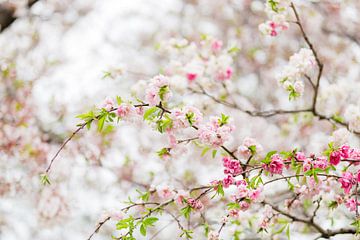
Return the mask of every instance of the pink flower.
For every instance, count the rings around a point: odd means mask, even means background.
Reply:
[[[323,170],[327,168],[328,164],[327,158],[325,156],[321,156],[319,157],[313,162],[314,166],[314,168],[319,168]]]
[[[150,106],[154,106],[158,104],[160,102],[160,98],[158,94],[159,90],[158,88],[151,87],[147,89],[146,94],[146,99],[150,105]]]
[[[162,75],[157,75],[159,76],[156,76],[150,80],[150,83],[146,91],[146,99],[151,106],[155,106],[155,105],[159,104],[160,101],[167,101],[172,95],[171,91],[169,89],[169,82],[168,78]]]
[[[247,187],[247,182],[244,180],[240,180],[236,181],[236,186],[238,187],[243,186]]]
[[[354,183],[354,178],[352,173],[348,172],[345,172],[341,175],[343,176],[339,179],[339,183],[340,182],[342,186],[341,186],[344,190],[345,194],[349,194],[350,191]]]
[[[132,112],[133,108],[134,107],[128,104],[123,103],[123,104],[120,105],[116,111],[117,116],[121,118],[125,118],[126,117]]]
[[[136,113],[139,115],[143,115],[144,113],[144,108],[142,107],[136,107]]]
[[[195,73],[187,73],[186,76],[188,80],[190,83],[194,81],[197,77],[197,74]]]
[[[226,174],[230,174],[234,176],[239,175],[242,171],[242,169],[239,161],[234,159],[232,159],[229,157],[225,156],[224,158],[223,156],[223,166],[225,167],[224,172]]]
[[[224,188],[227,188],[235,182],[235,180],[231,175],[227,175],[223,180],[223,182],[222,180]]]
[[[357,182],[360,182],[360,170],[359,168],[357,175]]]
[[[172,124],[174,129],[178,129],[185,128],[193,126],[199,126],[203,119],[203,116],[199,109],[196,108],[191,106],[185,106],[184,108],[180,109],[174,109],[171,114],[171,119],[173,120],[173,124]]]
[[[238,218],[239,216],[239,210],[237,209],[231,209],[229,212],[229,216],[234,218]]]
[[[173,197],[175,193],[174,192],[172,188],[173,187],[170,187],[166,185],[162,184],[163,185],[160,185],[156,187],[156,191],[158,195],[161,199],[169,199]]]
[[[284,165],[283,160],[278,154],[274,154],[271,158],[271,162],[267,165],[265,165],[265,169],[271,173],[272,174],[282,174],[282,172]]]
[[[216,53],[220,51],[223,45],[222,41],[218,40],[214,40],[211,45],[211,47],[212,51]]]
[[[306,172],[310,170],[312,166],[311,159],[306,158],[303,162],[303,172]]]
[[[228,120],[228,122],[224,124],[220,124],[220,118],[218,117],[212,117],[208,123],[199,126],[198,135],[200,141],[204,144],[209,145],[215,147],[220,147],[226,141],[230,139],[231,133],[235,128],[235,126],[229,122],[232,120]]]
[[[252,190],[249,195],[250,199],[254,201],[256,201],[260,196],[262,189],[260,188],[255,189],[257,190]]]
[[[351,154],[350,147],[347,145],[343,145],[340,149],[340,154],[342,158],[346,159],[350,157],[350,152]]]
[[[246,211],[250,206],[250,205],[247,201],[244,201],[240,202],[240,208],[242,211]]]
[[[331,153],[330,156],[330,163],[333,165],[338,165],[341,159],[341,153],[339,151],[335,151]]]
[[[108,111],[109,111],[113,108],[114,104],[114,103],[113,99],[109,98],[106,98],[102,106],[104,108]]]
[[[196,200],[192,198],[188,198],[187,201],[188,205],[192,208],[199,211],[203,210],[204,206],[202,202],[200,200]]]
[[[299,161],[304,161],[306,158],[305,154],[302,152],[296,152],[295,154],[295,158]]]
[[[250,147],[255,146],[256,148],[256,153],[261,153],[263,151],[263,147],[254,139],[252,138],[246,137],[243,141],[242,145],[238,147],[237,151],[242,155],[245,157],[249,157],[251,153]]]
[[[232,77],[233,71],[231,67],[227,67],[225,70],[221,69],[217,71],[215,78],[219,81],[224,81],[230,79]]]
[[[357,205],[359,205],[356,200],[357,199],[352,198],[350,199],[348,199],[345,203],[345,205],[350,211],[354,211],[355,212],[357,208]]]
[[[175,196],[175,203],[179,206],[185,205],[184,204],[184,200],[189,197],[189,193],[183,190],[179,190]]]
[[[176,138],[174,134],[171,130],[167,130],[167,134],[169,139],[170,146],[171,148],[175,148],[177,146],[177,142]]]

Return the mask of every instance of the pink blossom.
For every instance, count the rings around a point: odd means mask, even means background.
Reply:
[[[231,209],[229,212],[229,216],[234,218],[238,218],[239,216],[239,210],[237,209]]]
[[[160,98],[158,94],[159,90],[158,88],[151,87],[146,90],[146,99],[150,105],[150,106],[154,106],[158,104],[160,102]]]
[[[338,165],[341,159],[341,153],[339,151],[335,151],[331,153],[330,156],[330,163],[333,165]]]
[[[340,154],[342,158],[346,159],[350,157],[351,150],[349,146],[347,145],[343,145],[340,149]]]
[[[175,193],[172,188],[173,187],[171,187],[163,184],[161,185],[160,185],[156,187],[156,191],[158,195],[161,199],[169,199],[173,197]]]
[[[175,203],[179,206],[185,205],[184,204],[184,200],[189,197],[189,193],[183,190],[179,190],[175,196]]]
[[[173,121],[173,127],[174,129],[178,129],[185,128],[193,126],[199,126],[203,119],[203,116],[199,109],[196,108],[191,106],[185,106],[184,108],[180,109],[177,108],[173,110],[171,114],[171,118]]]
[[[187,73],[186,76],[188,80],[190,83],[194,81],[195,79],[196,81],[197,75],[196,73]]]
[[[248,197],[249,193],[249,189],[247,188],[247,184],[245,180],[241,180],[239,184],[237,182],[237,192],[235,198],[239,199],[243,198]]]
[[[341,175],[343,176],[339,179],[339,183],[340,182],[342,186],[341,186],[344,190],[345,194],[349,194],[350,191],[354,183],[354,178],[352,173],[348,172],[345,172]]]
[[[242,145],[238,147],[237,151],[243,156],[245,157],[249,157],[251,154],[251,150],[249,148],[253,146],[257,147],[256,148],[256,153],[261,153],[263,151],[263,147],[254,139],[252,138],[246,137],[243,141]]]
[[[240,203],[240,209],[243,211],[247,211],[245,210],[249,209],[250,205],[247,201],[243,201],[241,202]]]
[[[203,210],[204,206],[202,202],[199,200],[194,199],[192,198],[188,198],[187,201],[188,205],[192,208],[199,211]]]
[[[359,202],[358,204],[355,198],[350,198],[352,199],[348,199],[345,203],[345,205],[350,211],[354,211],[355,212],[357,208],[357,205],[359,205]]]
[[[312,164],[311,159],[306,158],[303,163],[303,172],[306,172],[310,170],[312,166]]]
[[[278,154],[274,154],[271,158],[271,162],[267,165],[265,165],[265,169],[271,173],[272,174],[282,174],[282,171],[284,166],[283,159]]]
[[[321,156],[319,157],[313,162],[314,168],[319,168],[323,170],[327,168],[328,164],[327,158],[325,156]]]
[[[225,167],[224,172],[226,174],[230,174],[234,176],[239,175],[242,171],[242,169],[239,161],[234,159],[232,159],[229,157],[225,156],[224,158],[223,156],[223,166]]]
[[[236,180],[236,185],[237,187],[244,186],[246,187],[247,186],[247,182],[244,180],[238,180],[237,182]]]
[[[142,116],[144,113],[144,107],[136,107],[135,110],[136,108],[136,112],[137,114]]]
[[[212,117],[208,123],[199,126],[198,135],[200,141],[204,144],[210,145],[214,147],[220,147],[225,142],[230,139],[231,133],[234,129],[235,128],[233,124],[229,123],[220,126],[220,118],[216,117]]]
[[[235,180],[231,175],[227,175],[223,180],[223,182],[222,180],[224,188],[227,188],[235,182]]]
[[[128,116],[133,110],[133,106],[129,104],[124,103],[120,105],[116,111],[116,115],[121,118],[124,118]]]
[[[109,111],[113,108],[114,104],[114,103],[113,99],[107,97],[104,102],[102,106],[104,108],[108,111]]]
[[[360,182],[360,168],[357,173],[357,182]]]
[[[227,67],[225,70],[221,69],[217,71],[215,78],[219,81],[224,81],[230,79],[232,77],[233,71],[231,67]]]
[[[211,45],[211,47],[212,51],[216,53],[220,51],[223,45],[223,42],[219,40],[214,40]]]
[[[167,130],[167,134],[169,139],[170,146],[171,148],[175,148],[177,144],[177,142],[176,138],[174,134],[171,130]]]
[[[168,78],[162,75],[158,75],[151,79],[147,89],[146,92],[146,100],[148,101],[149,105],[153,106],[157,105],[161,101],[167,101],[172,95],[172,94],[168,88],[169,86],[169,82]]]
[[[250,199],[254,201],[256,201],[260,196],[262,189],[260,188],[255,189],[257,190],[252,190],[249,195]]]
[[[306,158],[305,154],[302,152],[296,152],[295,155],[296,160],[300,161],[304,161]]]

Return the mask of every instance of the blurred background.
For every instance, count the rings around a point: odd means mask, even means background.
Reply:
[[[237,102],[248,109],[303,108],[311,101],[311,93],[296,102],[289,102],[285,91],[277,85],[275,74],[288,60],[290,56],[305,45],[297,28],[293,26],[285,33],[276,38],[262,36],[258,30],[258,25],[267,20],[262,0],[229,0],[223,1],[189,0],[164,0],[160,1],[130,0],[24,0],[4,1],[0,3],[0,61],[2,74],[0,88],[0,239],[8,240],[19,239],[87,239],[105,212],[122,206],[128,195],[136,195],[135,188],[141,188],[164,181],[189,186],[210,182],[209,175],[221,177],[220,161],[216,162],[212,159],[200,159],[197,151],[187,150],[176,163],[161,160],[155,154],[167,140],[142,123],[131,125],[122,124],[101,135],[95,131],[83,132],[70,143],[54,165],[51,173],[52,185],[45,188],[39,185],[39,174],[44,171],[49,160],[79,121],[75,116],[101,104],[105,98],[119,95],[126,99],[130,97],[132,86],[140,80],[146,80],[157,74],[171,61],[171,57],[158,50],[163,42],[171,38],[184,38],[197,42],[203,33],[222,40],[226,46],[236,45],[240,50],[234,61],[235,76],[229,87]],[[325,115],[342,114],[349,103],[360,106],[360,10],[360,2],[356,0],[325,0],[321,1],[296,1],[307,32],[314,43],[325,63],[319,108]],[[250,117],[243,113],[221,106],[215,106],[207,97],[187,93],[183,98],[184,103],[194,104],[211,114],[225,112],[234,117],[237,131],[229,145],[235,148],[246,136],[256,137],[266,150],[292,148],[297,145],[309,152],[322,150],[331,137],[332,125],[305,115],[291,117],[283,116],[267,119]],[[94,239],[109,239],[115,224],[107,224]],[[157,239],[168,239],[175,225],[160,233]],[[352,135],[351,142],[358,145],[358,139]],[[306,86],[305,92],[310,93],[312,86]]]

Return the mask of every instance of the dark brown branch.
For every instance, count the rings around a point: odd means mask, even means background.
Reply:
[[[105,223],[111,219],[112,218],[108,217],[103,220],[104,221],[99,222],[96,228],[93,233],[89,236],[87,240],[90,240],[100,229]]]
[[[336,235],[341,234],[354,234],[356,233],[355,229],[347,229],[343,228],[338,230],[326,230],[316,223],[310,219],[306,219],[300,218],[280,209],[276,206],[266,201],[263,201],[263,204],[269,205],[271,208],[282,215],[287,217],[291,219],[292,221],[296,222],[300,222],[305,224],[311,227],[321,234],[317,239],[320,238],[329,238]]]

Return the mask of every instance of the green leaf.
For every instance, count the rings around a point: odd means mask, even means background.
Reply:
[[[240,50],[240,48],[236,46],[231,47],[230,50],[229,48],[227,52],[230,54],[235,54],[239,52]]]
[[[249,146],[248,148],[250,151],[252,156],[253,155],[256,153],[256,145],[251,145],[253,146]]]
[[[329,208],[333,210],[334,209],[338,207],[338,205],[337,201],[331,201],[328,205]]]
[[[201,155],[201,157],[205,155],[210,149],[209,147],[205,147],[202,152]]]
[[[97,129],[100,133],[102,129],[103,129],[106,118],[106,115],[105,114],[101,116],[98,121],[98,127]]]
[[[336,114],[331,117],[335,122],[340,123],[344,123],[345,122],[344,118]]]
[[[290,226],[288,223],[286,230],[286,235],[288,239],[289,240],[290,240]]]
[[[217,153],[217,150],[215,148],[212,152],[212,158],[216,158],[215,157]]]
[[[275,235],[282,233],[285,229],[287,225],[283,225],[278,231],[274,232],[274,236]]]
[[[159,90],[159,96],[162,102],[164,100],[165,94],[169,92],[169,88],[166,84],[166,86],[162,86]]]
[[[222,126],[228,123],[228,122],[230,118],[230,117],[224,114],[221,114],[221,117],[218,121],[220,126]]]
[[[269,152],[268,152],[265,158],[265,159],[262,160],[263,163],[268,164],[272,161],[271,160],[272,155],[276,154],[278,152],[276,151],[271,151]]]
[[[235,202],[231,202],[233,203],[229,203],[227,204],[228,210],[236,209],[240,209],[240,207],[239,203]]]
[[[191,207],[189,206],[187,206],[181,209],[181,213],[183,214],[186,219],[189,219],[191,212]]]
[[[148,109],[147,109],[144,114],[143,119],[145,120],[149,120],[149,117],[155,113],[158,109],[157,107],[152,107]]]
[[[223,196],[224,196],[224,192],[222,184],[221,183],[217,186],[217,190],[216,191],[218,195]]]
[[[49,179],[47,174],[45,173],[44,173],[40,175],[40,180],[42,185],[50,185],[51,183]]]
[[[158,221],[158,218],[154,217],[149,217],[143,220],[143,224],[147,226],[153,226],[154,223]]]
[[[357,236],[360,232],[360,219],[356,219],[353,223],[350,224],[356,228],[356,234]]]
[[[142,225],[141,223],[140,229],[140,233],[144,236],[146,236],[146,228],[143,223]]]
[[[121,105],[122,101],[123,102],[120,96],[116,96],[116,100],[118,105]]]

